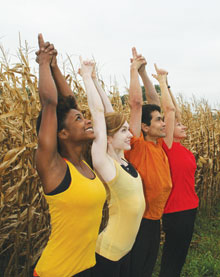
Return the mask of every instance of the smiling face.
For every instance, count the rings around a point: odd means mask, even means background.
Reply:
[[[144,123],[142,123],[142,129],[147,139],[147,140],[151,140],[154,141],[159,138],[162,138],[166,136],[165,131],[165,124],[161,115],[160,112],[156,111],[152,111],[151,114],[152,120],[151,118],[150,126],[149,126]]]
[[[87,141],[92,140],[95,138],[94,132],[92,126],[91,120],[89,120],[85,119],[80,111],[73,109],[71,109],[68,113],[64,121],[64,125],[65,127],[59,133],[59,137],[62,139],[69,140],[73,142],[79,142],[79,143]]]
[[[108,142],[112,144],[113,148],[116,150],[131,150],[130,141],[132,137],[133,136],[129,130],[129,125],[126,120],[121,128],[112,136],[108,136]]]
[[[180,141],[180,140],[185,138],[187,137],[186,130],[186,126],[184,126],[180,121],[179,123],[176,119],[175,123],[174,132],[174,141]]]

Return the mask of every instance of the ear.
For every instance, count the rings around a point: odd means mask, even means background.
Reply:
[[[112,136],[107,136],[107,143],[110,144],[112,143],[112,138],[113,140]]]
[[[58,138],[60,138],[62,140],[66,140],[69,136],[69,134],[67,130],[66,129],[62,129],[58,134]]]
[[[147,134],[149,130],[149,126],[144,123],[141,123],[141,129],[145,135],[146,134]]]

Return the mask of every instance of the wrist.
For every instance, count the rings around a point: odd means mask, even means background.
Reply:
[[[91,74],[87,72],[86,73],[82,73],[82,78],[85,79],[92,79]]]
[[[39,62],[39,66],[48,66],[49,65],[50,67],[50,61],[44,60],[39,60],[38,64]]]
[[[158,80],[160,84],[160,85],[164,85],[168,87],[166,81],[166,79],[164,78],[159,78],[159,80]]]
[[[52,69],[56,69],[58,66],[57,62],[52,62],[50,65]]]
[[[134,64],[131,64],[130,69],[132,71],[138,71],[138,67]]]
[[[140,77],[143,77],[147,75],[146,69],[145,68],[142,70],[137,71],[139,72]]]

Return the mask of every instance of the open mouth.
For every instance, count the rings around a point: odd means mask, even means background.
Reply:
[[[93,128],[91,127],[88,128],[84,131],[89,132],[93,132]]]

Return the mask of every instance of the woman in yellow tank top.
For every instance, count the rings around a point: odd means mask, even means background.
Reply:
[[[36,152],[36,166],[43,185],[44,194],[49,206],[49,210],[51,218],[51,234],[48,242],[36,266],[34,276],[47,277],[67,277],[76,276],[85,277],[90,276],[90,268],[95,265],[95,248],[102,215],[102,209],[106,196],[105,189],[102,183],[83,159],[83,150],[87,142],[95,139],[93,128],[90,120],[86,120],[78,109],[75,99],[72,92],[66,83],[54,60],[54,53],[53,46],[48,43],[44,43],[42,35],[38,36],[40,51],[38,52],[39,74],[39,91],[42,108],[42,112],[38,122],[38,148]],[[62,101],[58,101],[57,89],[67,96],[62,99]]]
[[[133,167],[124,159],[124,150],[130,150],[130,140],[132,136],[129,130],[129,126],[123,114],[115,113],[108,98],[97,81],[95,76],[94,63],[87,61],[83,62],[80,58],[81,64],[80,74],[83,78],[87,94],[88,103],[93,119],[93,126],[95,137],[92,147],[92,154],[93,166],[106,185],[108,194],[109,218],[108,224],[98,237],[96,249],[96,265],[92,270],[92,276],[95,277],[129,276],[130,257],[129,253],[134,243],[140,224],[145,208],[145,202],[141,179],[139,175]],[[136,62],[138,67],[142,64],[143,60],[140,56]],[[92,80],[91,72],[93,76]]]

